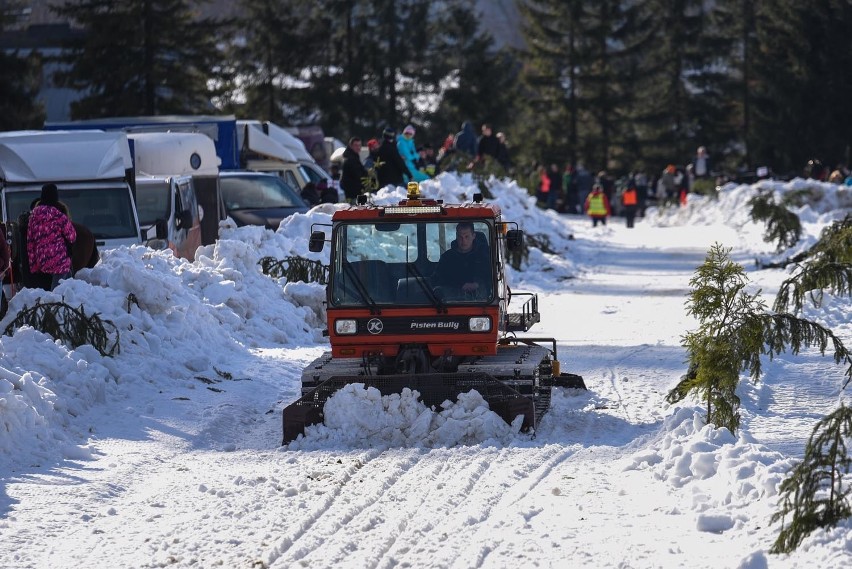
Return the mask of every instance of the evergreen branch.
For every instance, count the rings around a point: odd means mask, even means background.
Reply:
[[[782,205],[776,204],[771,195],[759,194],[749,200],[748,204],[751,206],[750,217],[754,222],[765,221],[767,225],[764,237],[765,242],[777,242],[777,252],[790,247],[797,243],[801,236],[802,229],[801,222],[796,214],[788,210]]]
[[[40,298],[33,307],[24,306],[7,326],[4,335],[12,335],[21,327],[27,325],[76,348],[83,345],[92,345],[103,357],[112,356],[119,351],[120,346],[118,329],[111,321],[101,319],[99,314],[87,315],[83,307],[75,308],[63,302],[50,302],[42,303]],[[111,342],[108,327],[115,336],[115,340]]]
[[[852,490],[845,478],[852,470],[852,459],[849,455],[846,441],[852,438],[852,409],[842,406],[818,422],[814,428],[807,444],[803,461],[796,466],[780,486],[782,496],[781,509],[771,517],[771,523],[782,521],[782,527],[770,553],[788,553],[796,549],[807,536],[818,528],[834,527],[841,520],[852,517],[852,507],[849,500]],[[787,515],[791,516],[789,524],[785,524]]]
[[[277,260],[272,257],[267,256],[262,258],[258,261],[264,274],[268,275],[275,279],[284,278],[289,282],[295,282],[299,281],[311,283],[327,284],[328,278],[328,266],[323,264],[317,260],[312,260],[297,256],[290,256],[283,259]]]
[[[788,313],[766,314],[760,316],[763,322],[763,337],[769,349],[767,353],[771,358],[783,351],[788,344],[792,354],[798,354],[802,347],[816,347],[822,356],[831,342],[835,364],[844,362],[848,365],[846,373],[847,379],[843,386],[845,388],[852,379],[852,356],[841,340],[829,329],[818,323],[797,317]]]
[[[814,306],[819,307],[822,300],[822,289],[830,289],[834,294],[844,296],[852,296],[852,264],[847,263],[825,262],[821,260],[803,265],[797,273],[783,281],[776,296],[774,309],[779,312],[786,311],[792,303],[793,311],[797,312],[802,309],[806,296],[809,295]]]

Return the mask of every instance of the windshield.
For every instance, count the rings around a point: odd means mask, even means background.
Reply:
[[[166,181],[156,184],[137,184],[137,212],[140,224],[144,226],[148,225],[152,225],[159,219],[169,219],[170,215],[170,205],[169,201],[170,193],[170,186]]]
[[[97,239],[113,239],[138,237],[132,202],[128,188],[124,187],[112,187],[108,188],[93,188],[73,189],[59,188],[59,200],[68,207],[71,220],[89,228]],[[20,214],[30,210],[30,204],[40,196],[40,190],[7,193],[8,213],[9,219],[16,220]]]
[[[335,259],[331,271],[331,303],[336,306],[407,305],[427,305],[440,306],[446,304],[490,302],[493,298],[494,283],[491,240],[493,233],[489,224],[482,222],[454,222],[409,222],[351,223],[339,225],[334,234]]]
[[[272,175],[264,175],[260,176],[223,176],[220,180],[220,189],[227,210],[254,209],[264,209],[284,207],[302,207],[304,203],[300,196],[278,176]]]

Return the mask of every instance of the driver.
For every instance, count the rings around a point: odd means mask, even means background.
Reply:
[[[451,294],[458,294],[481,297],[486,295],[491,277],[491,271],[489,250],[486,243],[476,242],[473,222],[460,222],[456,227],[456,238],[449,249],[441,255],[434,278],[436,285],[445,289]]]

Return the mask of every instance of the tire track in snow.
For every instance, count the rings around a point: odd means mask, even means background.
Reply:
[[[561,465],[573,457],[581,445],[567,447],[553,445],[542,450],[538,457],[545,459],[534,465],[503,492],[493,495],[497,499],[490,504],[489,515],[473,526],[455,534],[454,538],[459,556],[448,563],[446,567],[482,567],[489,555],[496,549],[496,545],[503,541],[503,528],[511,518],[534,516],[537,512],[531,511],[527,504],[532,494],[540,492],[542,483]],[[519,454],[514,458],[524,462],[529,458],[529,454]],[[478,544],[476,548],[470,548],[469,543]]]
[[[437,490],[431,493],[440,499],[434,503],[427,500],[409,517],[413,521],[395,539],[394,546],[387,551],[377,568],[388,569],[404,561],[412,566],[450,567],[469,547],[468,537],[472,529],[487,523],[496,515],[501,515],[501,506],[507,494],[521,482],[530,478],[539,466],[550,461],[552,456],[561,452],[557,446],[537,449],[506,448],[489,452],[478,449],[478,459],[470,463],[467,477],[462,477],[455,467],[446,471],[447,477],[436,485]],[[440,528],[434,528],[431,520],[440,519],[444,521]],[[456,485],[447,488],[445,480]],[[450,451],[451,456],[459,453]],[[418,523],[420,519],[427,521]]]
[[[562,449],[553,446],[542,449],[484,449],[480,447],[463,447],[448,449],[393,451],[388,451],[346,482],[319,518],[294,541],[289,538],[279,545],[272,567],[321,566],[395,567],[404,560],[412,566],[440,566],[441,556],[448,565],[467,547],[467,542],[454,536],[468,534],[471,528],[492,518],[494,508],[517,482],[528,478]],[[445,519],[446,527],[434,528],[434,519]],[[403,456],[397,456],[389,468],[387,458],[401,452]],[[356,485],[356,478],[371,482],[369,486]],[[430,480],[425,488],[423,480]]]
[[[323,516],[275,561],[274,567],[288,567],[295,563],[306,566],[335,566],[342,563],[353,566],[365,567],[374,566],[407,524],[409,517],[407,513],[420,507],[440,484],[423,488],[422,479],[437,480],[453,479],[446,471],[451,462],[447,458],[457,453],[447,450],[430,452],[424,456],[422,448],[384,451],[373,467],[363,469],[346,481],[323,511]],[[481,458],[459,462],[460,466],[476,469],[487,468]],[[466,488],[463,493],[469,493],[470,488]]]

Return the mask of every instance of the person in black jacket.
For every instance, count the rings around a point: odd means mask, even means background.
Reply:
[[[459,222],[456,227],[456,238],[448,249],[441,255],[434,277],[434,282],[440,289],[442,295],[447,299],[460,298],[487,298],[490,293],[491,271],[490,257],[487,241],[483,239],[477,239],[477,235],[471,222]]]
[[[407,167],[397,148],[396,141],[396,134],[394,129],[389,127],[384,129],[383,134],[383,140],[378,150],[377,157],[382,163],[376,169],[380,189],[388,185],[400,186],[404,186],[404,176],[412,179],[412,175]]]
[[[362,143],[361,139],[357,137],[352,137],[343,153],[342,167],[340,177],[340,185],[347,199],[352,204],[362,191],[362,180],[367,177],[368,173],[361,161],[360,154]]]

